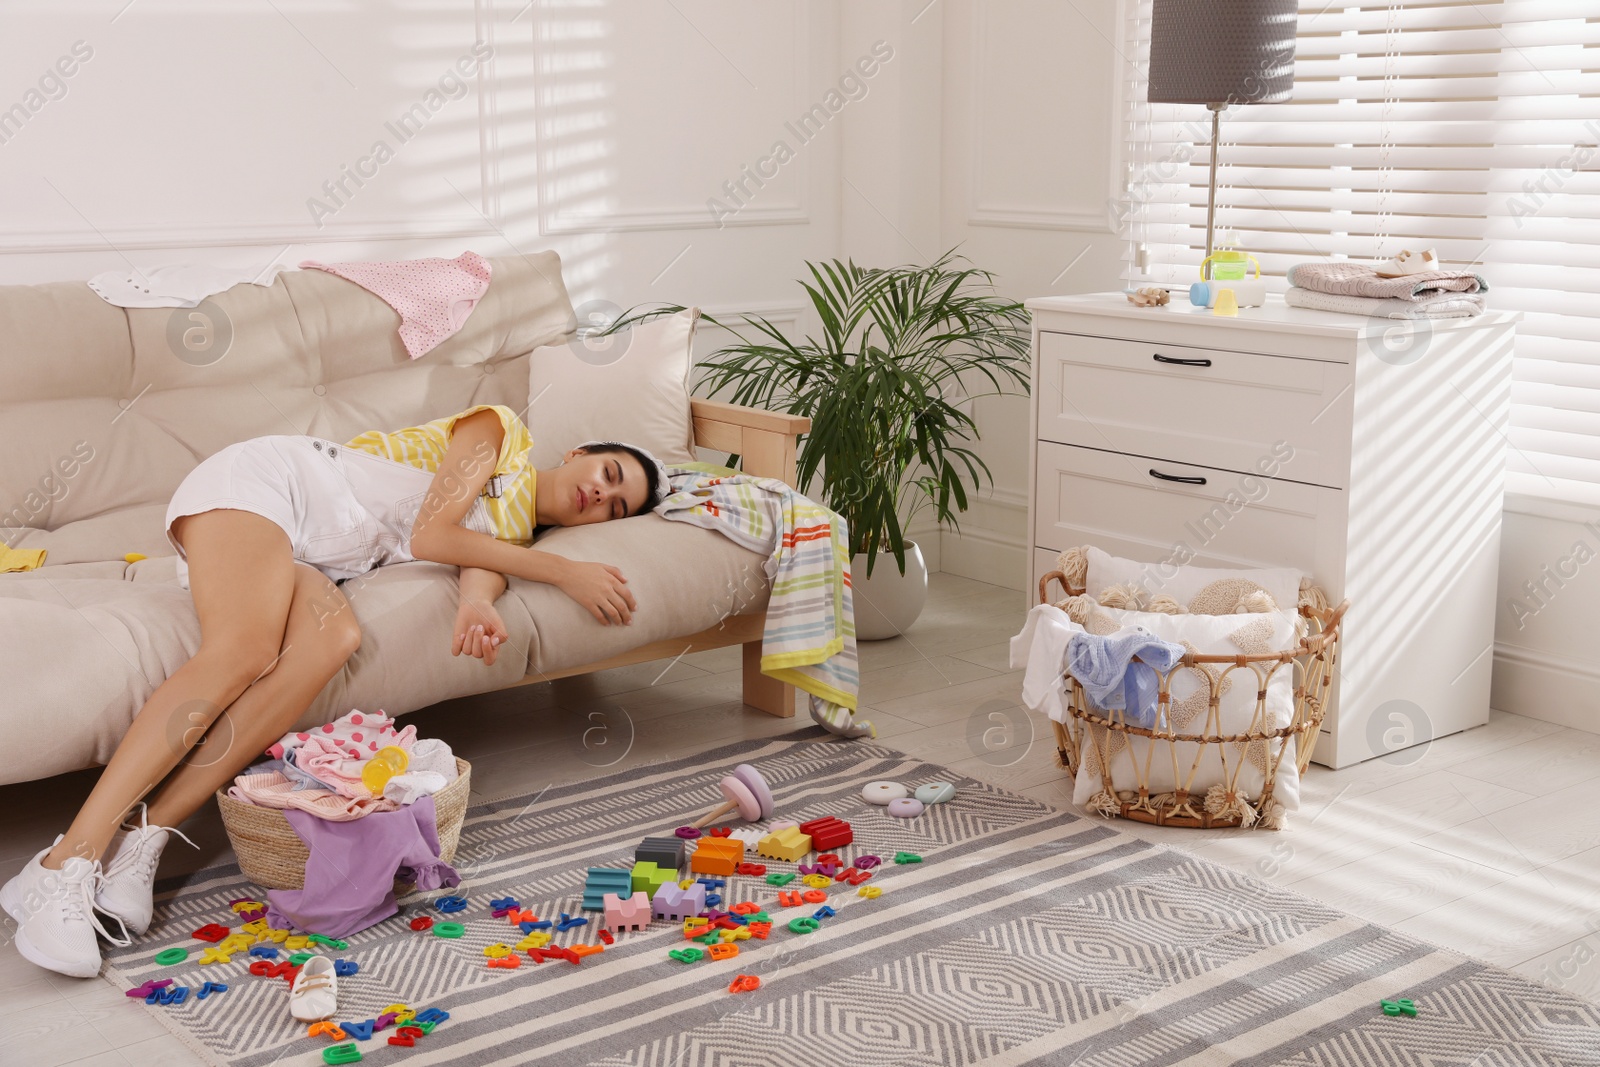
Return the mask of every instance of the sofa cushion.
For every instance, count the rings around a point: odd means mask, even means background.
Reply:
[[[607,562],[621,568],[640,607],[629,626],[603,626],[554,587],[513,578],[497,606],[508,628],[508,645],[491,668],[471,657],[449,654],[458,599],[458,568],[421,561],[388,566],[342,584],[362,630],[362,646],[296,724],[300,729],[332,721],[354,708],[382,709],[396,716],[448,699],[514,685],[531,671],[554,671],[594,662],[647,643],[715,627],[730,607],[747,614],[765,607],[764,559],[715,532],[649,515],[607,523],[553,530],[539,538],[539,548],[572,558]],[[0,674],[8,683],[1,708],[9,742],[0,748],[0,784],[34,779],[106,762],[146,698],[198,650],[200,634],[192,598],[176,581],[175,556],[163,555],[128,566],[120,560],[55,565],[0,578]],[[728,590],[760,589],[760,596],[734,601]]]
[[[552,586],[512,579],[508,592],[521,600],[537,623],[535,644],[530,650],[530,669],[548,671],[596,662],[650,642],[688,635],[716,626],[730,611],[745,614],[764,611],[770,588],[762,554],[740,547],[722,534],[649,513],[617,521],[549,530],[536,541],[536,547],[571,559],[607,563],[620,569],[638,606],[629,625],[601,625],[583,608]],[[751,596],[736,596],[741,590],[759,590]]]
[[[575,321],[554,252],[493,259],[494,280],[461,331],[418,360],[411,360],[397,337],[398,316],[384,301],[352,283],[322,271],[284,272],[269,287],[241,284],[193,309],[118,309],[105,304],[81,282],[0,288],[0,436],[7,458],[0,465],[0,526],[13,547],[53,547],[38,534],[131,509],[166,506],[181,479],[203,458],[236,441],[267,434],[308,433],[343,441],[367,429],[410,426],[481,403],[504,403],[521,412],[526,402],[527,354],[568,334]],[[45,566],[88,559],[118,559],[136,547],[110,523],[61,542],[73,546],[69,559],[47,554]],[[187,329],[213,341],[218,351],[190,351],[181,339]]]
[[[690,384],[693,339],[700,312],[694,307],[674,315],[659,318],[617,335],[585,341],[576,337],[564,344],[540,347],[531,353],[526,419],[533,434],[532,462],[541,470],[560,464],[566,451],[587,440],[615,440],[645,448],[667,465],[694,461]]]

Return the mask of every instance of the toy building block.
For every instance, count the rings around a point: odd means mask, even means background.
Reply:
[[[644,892],[653,899],[664,885],[676,883],[676,870],[662,868],[652,862],[644,861],[635,864],[631,873],[630,892]]]
[[[674,837],[646,837],[636,848],[634,858],[635,862],[653,862],[659,867],[676,871],[682,870],[687,865],[683,838]]]
[[[853,843],[853,832],[849,823],[834,817],[826,817],[799,824],[799,829],[802,833],[810,835],[813,848],[822,851],[830,850]]]
[[[654,918],[680,922],[705,910],[706,887],[698,883],[693,883],[686,889],[675,883],[669,882],[661,887],[652,900],[652,909]]]
[[[604,896],[609,893],[627,897],[634,889],[632,877],[628,869],[588,868],[587,875],[581,906],[583,910],[602,911],[604,906]]]
[[[604,909],[603,930],[627,931],[644,929],[651,921],[652,907],[649,897],[644,892],[638,892],[629,897],[622,897],[617,894],[607,893],[604,899]]]
[[[690,860],[690,871],[697,874],[732,875],[744,859],[745,844],[741,839],[708,837],[700,840]]]
[[[758,846],[759,854],[768,858],[787,861],[796,861],[811,851],[812,843],[811,838],[796,827],[789,827],[769,834],[761,840]]]

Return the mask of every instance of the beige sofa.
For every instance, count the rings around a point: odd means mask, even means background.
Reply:
[[[80,281],[0,288],[0,535],[14,548],[46,548],[44,567],[0,577],[0,783],[24,781],[105,763],[149,693],[198,648],[199,630],[190,594],[179,586],[162,522],[171,492],[198,461],[234,441],[267,434],[304,433],[345,440],[366,429],[408,426],[482,402],[526,408],[530,352],[568,337],[576,322],[555,253],[495,259],[493,282],[461,332],[418,360],[409,359],[397,336],[398,316],[384,302],[351,283],[321,271],[286,272],[269,287],[241,285],[212,298],[199,319],[183,309],[120,309],[104,303]],[[603,626],[554,588],[513,578],[498,606],[508,626],[510,650],[494,666],[448,653],[457,595],[457,568],[421,562],[388,567],[344,584],[363,629],[361,648],[318,698],[300,725],[327,723],[353,708],[381,708],[398,715],[450,698],[707,648],[744,644],[745,701],[778,715],[793,715],[794,691],[759,674],[759,643],[767,584],[760,557],[716,533],[652,516],[549,532],[540,548],[621,567],[640,605],[631,627]],[[745,470],[793,482],[795,435],[808,427],[802,418],[696,400],[693,413],[697,445],[741,454]],[[727,619],[732,590],[757,590]]]

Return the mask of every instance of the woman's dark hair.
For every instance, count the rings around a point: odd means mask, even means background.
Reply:
[[[651,509],[660,499],[665,488],[661,483],[660,473],[657,464],[634,447],[616,442],[601,442],[583,446],[583,451],[587,454],[627,454],[636,460],[643,470],[647,491],[647,499],[643,508],[630,514],[630,517]]]

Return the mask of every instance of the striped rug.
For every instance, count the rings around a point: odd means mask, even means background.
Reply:
[[[451,941],[410,930],[408,918],[433,911],[424,898],[406,901],[401,915],[348,939],[360,974],[342,980],[340,1021],[370,1019],[391,1003],[446,1009],[451,1017],[411,1049],[388,1046],[386,1030],[359,1044],[365,1062],[423,1067],[508,1067],[513,1064],[694,1065],[1223,1065],[1600,1065],[1600,1012],[1595,1006],[1235,872],[1120,832],[1115,824],[1054,809],[868,742],[756,741],[471,809],[460,847],[466,937]],[[777,889],[756,878],[733,877],[724,901],[756,900],[777,919],[768,941],[744,941],[736,959],[681,964],[666,954],[686,944],[677,928],[661,922],[573,965],[555,960],[510,971],[487,968],[484,947],[517,940],[518,931],[490,915],[489,900],[510,895],[543,917],[578,912],[585,867],[625,864],[640,837],[665,833],[709,809],[719,778],[738,762],[754,763],[774,786],[781,818],[841,817],[854,825],[857,842],[843,857],[873,852],[887,861],[871,882],[883,895],[868,900],[846,885],[827,891],[837,913],[812,934],[790,933],[786,921],[814,908],[777,909]],[[248,975],[244,960],[200,967],[192,929],[227,918],[227,901],[255,891],[234,867],[212,867],[164,890],[151,933],[110,956],[106,977],[124,987],[166,976],[197,989],[204,980],[228,982],[229,992],[151,1011],[209,1062],[235,1067],[320,1065],[327,1037],[309,1038],[287,1015],[285,981]],[[862,803],[860,786],[875,779],[954,782],[959,796],[909,822]],[[194,949],[188,964],[163,969],[151,957],[172,945]],[[1383,1015],[1382,998],[1413,999],[1417,1017]],[[597,942],[594,923],[557,935],[556,944]],[[736,974],[758,975],[759,990],[734,994],[726,989]],[[897,850],[922,855],[923,863],[895,865]]]

